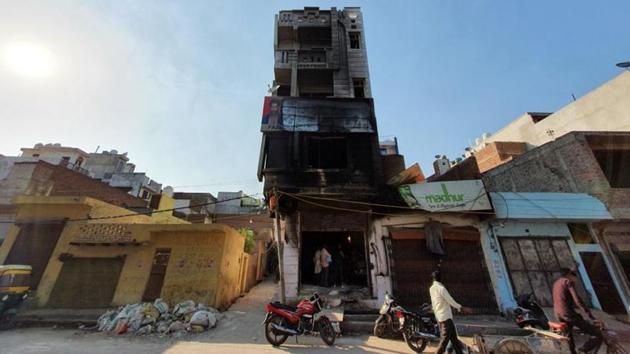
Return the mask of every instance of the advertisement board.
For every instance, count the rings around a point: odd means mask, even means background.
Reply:
[[[491,210],[492,208],[483,184],[482,180],[467,180],[463,181],[454,181],[411,184],[403,185],[399,187],[399,193],[405,201],[410,207],[434,212],[441,211],[459,211],[482,210]]]

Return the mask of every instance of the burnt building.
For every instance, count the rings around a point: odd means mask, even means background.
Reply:
[[[347,199],[370,201],[378,199],[385,188],[375,115],[370,86],[363,18],[360,9],[355,7],[325,10],[313,6],[298,10],[281,11],[276,15],[274,46],[274,84],[264,102],[261,130],[263,134],[257,178],[264,182],[264,189],[267,200],[277,200],[270,207],[281,218],[280,239],[283,244],[284,272],[287,297],[295,297],[304,286],[315,283],[313,257],[318,247],[326,244],[333,257],[333,263],[343,268],[336,281],[363,287],[368,288],[370,284],[367,239],[370,212],[347,212],[335,207],[335,202],[315,198]]]

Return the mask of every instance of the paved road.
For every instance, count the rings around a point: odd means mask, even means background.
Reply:
[[[238,354],[253,353],[310,353],[314,352],[339,353],[412,353],[402,341],[384,340],[373,337],[363,336],[338,338],[333,348],[326,347],[319,337],[299,337],[299,345],[291,338],[281,348],[274,348],[266,342],[260,323],[263,318],[263,307],[274,295],[277,287],[271,283],[261,283],[248,294],[235,303],[220,321],[218,327],[205,333],[194,335],[186,335],[180,338],[151,336],[140,337],[132,335],[117,336],[109,333],[96,333],[77,330],[44,328],[29,328],[0,332],[0,354],[36,354],[53,353],[66,354],[135,353],[195,354],[222,353]],[[429,347],[427,353],[434,352],[434,347]],[[470,345],[470,338],[462,338],[466,342]],[[627,329],[626,325],[619,325],[621,329]]]
[[[4,332],[0,332],[0,353],[22,354],[59,353],[69,354],[88,353],[92,354],[109,353],[163,353],[167,354],[226,353],[242,354],[247,353],[309,353],[319,351],[330,353],[412,353],[402,341],[383,340],[369,336],[351,337],[339,337],[333,349],[325,346],[319,337],[299,337],[299,345],[291,338],[281,348],[274,348],[266,342],[260,323],[263,318],[262,306],[274,296],[276,289],[274,284],[266,282],[257,286],[246,296],[238,300],[225,315],[216,329],[197,335],[189,335],[179,338],[150,336],[138,337],[131,335],[118,336],[106,333],[95,333],[76,330],[44,328],[27,328]]]

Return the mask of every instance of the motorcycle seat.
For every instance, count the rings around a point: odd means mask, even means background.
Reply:
[[[295,306],[288,305],[278,302],[272,302],[271,305],[277,308],[286,310],[290,311],[295,312],[297,311],[297,307]]]
[[[568,330],[568,326],[567,323],[561,322],[557,322],[549,321],[548,324],[551,330],[555,332],[565,332]]]

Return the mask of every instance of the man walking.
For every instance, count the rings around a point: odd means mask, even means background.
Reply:
[[[441,354],[445,352],[447,347],[450,342],[455,353],[459,354],[463,353],[457,334],[455,325],[453,321],[452,307],[456,308],[459,312],[466,313],[471,313],[470,309],[462,306],[455,301],[441,282],[441,276],[440,271],[436,271],[431,274],[433,282],[430,288],[430,293],[433,311],[440,328],[440,341],[436,353]]]
[[[568,326],[569,342],[570,348],[572,354],[581,353],[587,353],[600,345],[603,340],[601,332],[597,327],[583,318],[575,309],[579,307],[591,320],[595,319],[591,312],[578,295],[575,289],[575,282],[577,279],[577,272],[572,269],[562,269],[563,275],[554,282],[553,287],[553,298],[555,315],[558,321],[566,323]],[[572,331],[573,327],[577,327],[591,336],[583,345],[576,353],[574,338]]]

